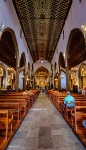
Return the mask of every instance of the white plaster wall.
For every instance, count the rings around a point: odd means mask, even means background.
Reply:
[[[14,31],[18,45],[19,52],[19,56],[21,59],[21,55],[24,51],[25,53],[26,60],[26,64],[27,66],[28,62],[32,63],[32,59],[30,54],[29,49],[26,48],[28,47],[23,33],[22,31],[22,38],[20,38],[20,27],[21,29],[20,23],[19,21],[13,5],[12,0],[6,0],[6,3],[4,0],[0,0],[0,26],[2,22],[3,25],[4,23],[4,28],[2,29],[8,28],[6,27],[10,27]],[[19,88],[22,89],[23,89],[23,81],[21,77],[22,73],[22,71],[19,75]],[[7,85],[7,82],[5,78],[4,78],[3,82],[6,88]],[[9,67],[5,65],[5,68]],[[6,75],[7,77],[7,72]]]
[[[51,64],[45,60],[44,61],[42,64],[40,61],[38,61],[32,65],[34,65],[34,74],[35,72],[38,68],[43,66],[44,67],[50,72],[51,68]]]
[[[64,33],[64,41],[63,38],[63,32],[62,32],[58,43],[52,60],[53,66],[56,61],[57,63],[57,67],[58,65],[58,61],[60,52],[63,52],[63,54],[66,50],[67,46],[70,33],[74,28],[78,28],[82,30],[81,25],[86,24],[86,0],[82,0],[80,4],[79,0],[73,0],[68,16],[65,22],[64,29],[63,27]],[[77,80],[76,84],[79,85],[78,71],[76,72]],[[79,65],[75,67],[77,67],[80,68],[78,67],[82,64]]]
[[[19,74],[19,89],[22,90],[23,88],[23,79],[20,77],[23,76],[23,72],[22,70]]]
[[[22,52],[25,52],[26,60],[27,63],[30,62],[31,56],[30,58],[30,54],[27,53],[27,45],[23,32],[22,35],[22,40],[20,37],[20,27],[21,27],[16,13],[12,2],[11,0],[6,0],[6,3],[4,0],[0,0],[0,26],[2,21],[3,25],[4,23],[4,28],[9,27],[13,29],[15,33],[16,38],[18,42],[19,53],[21,56]]]
[[[66,75],[62,70],[61,72],[61,76],[63,76],[63,78],[61,78],[61,89],[64,88],[66,88]]]

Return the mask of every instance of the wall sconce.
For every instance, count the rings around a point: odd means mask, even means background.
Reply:
[[[3,30],[4,24],[3,25],[1,21],[0,30],[0,31]]]
[[[86,24],[82,25],[81,26],[84,32],[85,31],[86,33]]]
[[[23,79],[26,77],[23,75],[20,77]]]
[[[84,36],[85,40],[86,43],[86,24],[82,25],[81,26]]]
[[[62,75],[60,75],[60,78],[64,78],[64,76]]]
[[[43,60],[39,61],[42,63],[45,61]]]
[[[29,81],[31,80],[27,78],[26,80]]]
[[[63,53],[63,56],[65,60],[65,53]]]
[[[10,67],[9,67],[7,68],[9,71],[13,71],[15,69]]]
[[[56,81],[59,79],[57,78],[53,79]]]
[[[72,73],[73,72],[75,72],[79,69],[75,67],[71,68]]]
[[[32,79],[30,79],[30,81],[35,81]]]
[[[86,76],[86,67],[84,66],[81,70],[81,75],[82,77]]]
[[[33,79],[29,78],[27,78],[27,81],[35,81]]]

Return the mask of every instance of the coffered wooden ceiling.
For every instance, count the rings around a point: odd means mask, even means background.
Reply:
[[[23,31],[32,57],[34,63],[35,62],[38,60],[46,60],[49,62],[51,62],[52,58],[56,48],[61,33],[66,19],[71,5],[72,4],[72,0],[12,0],[17,14]]]

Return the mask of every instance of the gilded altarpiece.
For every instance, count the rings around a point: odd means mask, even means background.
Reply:
[[[81,69],[81,73],[80,71],[81,76],[82,86],[82,88],[86,87],[86,65],[83,65]]]
[[[35,75],[35,86],[43,87],[47,86],[48,88],[49,84],[49,75],[45,72],[42,71],[38,73]]]

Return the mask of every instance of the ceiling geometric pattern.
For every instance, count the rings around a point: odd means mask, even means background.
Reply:
[[[56,48],[61,33],[66,19],[71,5],[72,4],[72,0],[12,0],[18,17],[23,31],[32,57],[34,63],[35,62],[38,60],[46,60],[49,62],[51,62],[52,58]]]

